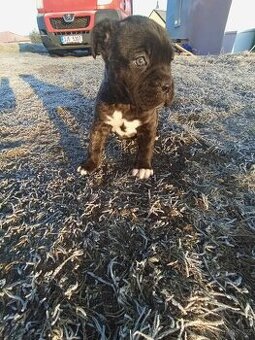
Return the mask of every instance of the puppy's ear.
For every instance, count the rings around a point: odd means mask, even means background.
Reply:
[[[108,56],[109,52],[109,48],[113,31],[115,30],[117,23],[117,21],[109,20],[110,19],[105,19],[100,22],[96,24],[92,31],[91,39],[92,55],[95,59],[97,54],[101,54],[104,60],[106,60]]]

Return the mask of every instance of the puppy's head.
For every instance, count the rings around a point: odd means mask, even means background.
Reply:
[[[122,97],[126,96],[128,101],[139,108],[143,111],[170,104],[173,97],[173,82],[171,74],[171,63],[174,54],[171,43],[165,30],[155,22],[148,18],[140,16],[132,16],[120,21],[115,21],[105,20],[96,25],[92,33],[92,53],[94,57],[100,52],[106,64],[107,74],[107,81],[117,85],[118,89],[122,91]]]

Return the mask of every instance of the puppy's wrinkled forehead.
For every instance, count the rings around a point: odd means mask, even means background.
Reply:
[[[96,58],[97,54],[101,54],[105,62],[107,63],[111,61],[129,61],[140,53],[145,53],[150,60],[157,63],[170,63],[174,54],[172,45],[165,29],[151,19],[141,16],[131,16],[121,21],[112,21],[108,19],[103,20],[97,24],[92,31],[91,41],[92,53],[93,57]]]
[[[116,52],[123,58],[129,60],[135,57],[141,53],[146,53],[149,57],[155,61],[169,63],[173,58],[173,49],[170,43],[170,41],[165,30],[151,20],[143,20],[143,18],[136,18],[132,17],[134,18],[129,18],[120,22],[117,28],[118,34],[114,35],[112,45]]]

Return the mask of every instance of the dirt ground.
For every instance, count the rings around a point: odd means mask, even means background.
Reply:
[[[255,54],[229,55],[214,57],[176,57],[173,64],[176,94],[172,108],[161,111],[154,161],[154,176],[147,181],[134,180],[130,174],[135,150],[135,143],[110,137],[106,152],[106,157],[100,170],[91,176],[82,178],[76,172],[77,166],[86,154],[95,96],[102,77],[103,63],[100,58],[67,56],[63,58],[52,58],[46,54],[1,52],[0,57],[0,312],[0,338],[7,339],[194,339],[238,340],[255,338],[255,96]]]

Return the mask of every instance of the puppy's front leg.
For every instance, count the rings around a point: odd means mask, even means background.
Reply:
[[[81,175],[86,175],[92,172],[97,169],[101,162],[102,157],[105,143],[108,136],[111,130],[110,126],[100,121],[95,121],[91,130],[90,136],[90,140],[87,160],[81,163],[77,170]]]
[[[137,155],[134,168],[131,175],[138,177],[140,179],[147,179],[154,174],[151,165],[156,135],[156,123],[154,122],[145,124],[138,129],[137,142],[138,146]]]

